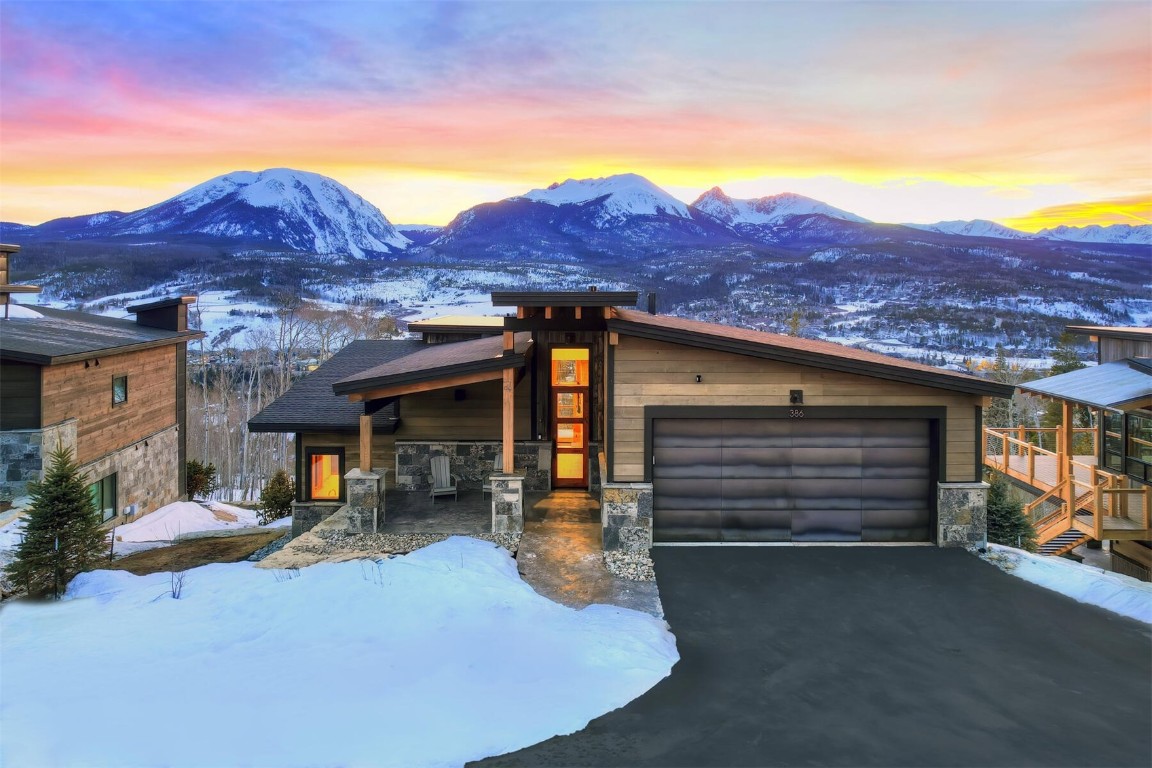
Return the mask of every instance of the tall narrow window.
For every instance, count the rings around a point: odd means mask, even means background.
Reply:
[[[310,448],[306,450],[308,496],[309,500],[328,501],[337,501],[343,498],[344,452],[339,448]]]
[[[113,405],[121,404],[126,402],[128,398],[128,376],[115,376],[112,381],[112,401]]]
[[[107,521],[116,516],[117,504],[117,474],[113,473],[89,485],[89,492],[95,508],[99,511],[102,521]]]

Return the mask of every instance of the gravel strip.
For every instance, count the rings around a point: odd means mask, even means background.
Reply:
[[[257,562],[262,560],[270,555],[283,549],[292,539],[290,532],[286,530],[284,535],[260,548],[250,555],[247,560],[253,562]]]
[[[616,577],[636,581],[656,581],[655,576],[653,562],[648,551],[638,552],[614,551],[603,552],[603,558],[608,571]]]
[[[352,534],[339,530],[314,530],[313,534],[324,542],[323,548],[316,554],[329,555],[337,555],[343,552],[370,552],[385,555],[406,554],[426,546],[448,539],[455,534],[439,533]],[[493,542],[515,555],[520,541],[520,534],[503,533],[497,534],[469,534],[473,538]]]

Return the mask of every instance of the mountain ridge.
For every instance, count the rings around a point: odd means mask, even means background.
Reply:
[[[569,179],[498,201],[482,203],[460,212],[444,227],[395,227],[378,208],[335,180],[315,173],[284,168],[234,172],[212,178],[160,203],[132,212],[110,211],[55,219],[35,226],[0,221],[0,239],[62,240],[207,237],[240,243],[272,243],[292,250],[363,258],[392,255],[416,248],[465,248],[471,253],[499,251],[501,244],[514,250],[559,245],[568,253],[612,251],[616,247],[723,247],[745,243],[786,247],[805,244],[872,243],[907,240],[915,231],[948,237],[1059,241],[1085,244],[1152,245],[1152,225],[1060,226],[1029,234],[988,220],[957,220],[923,224],[882,225],[814,199],[793,193],[743,199],[730,197],[717,185],[686,204],[641,175],[630,173],[587,179]]]

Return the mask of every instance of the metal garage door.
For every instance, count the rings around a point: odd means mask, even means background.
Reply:
[[[653,419],[654,540],[659,541],[930,541],[932,454],[929,421],[921,419],[660,419]]]

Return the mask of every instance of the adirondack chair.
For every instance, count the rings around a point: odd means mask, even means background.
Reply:
[[[502,472],[503,468],[503,455],[502,451],[496,454],[493,465],[493,472]],[[482,494],[491,494],[492,490],[492,485],[490,477],[483,479],[482,486]]]
[[[453,496],[454,500],[458,500],[457,491],[457,484],[459,477],[450,473],[450,460],[448,456],[441,455],[432,457],[430,466],[431,472],[430,479],[431,483],[430,496],[434,501],[437,496],[448,495]]]

